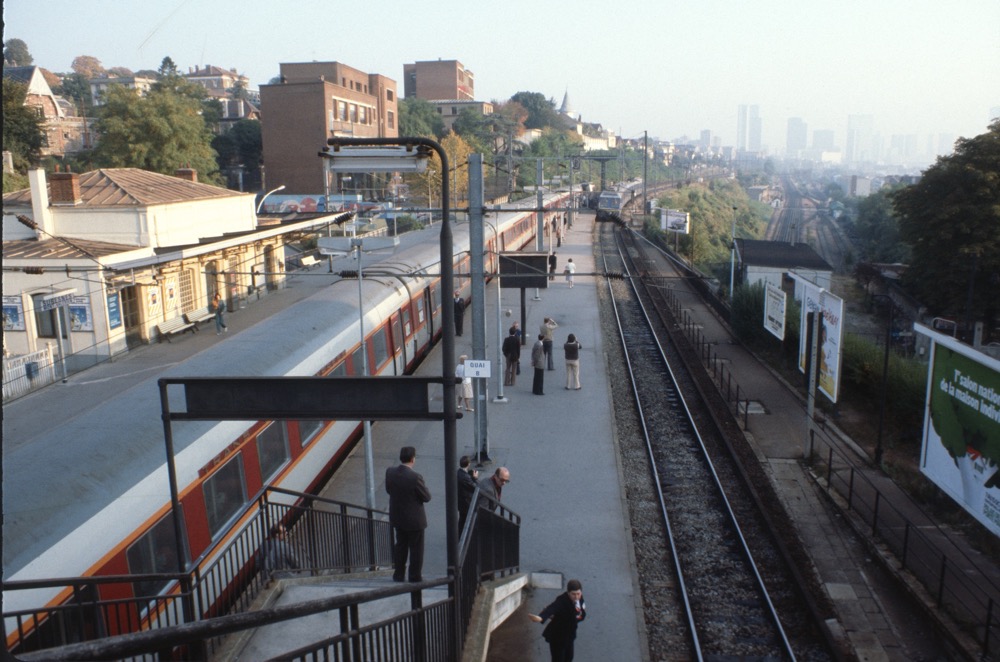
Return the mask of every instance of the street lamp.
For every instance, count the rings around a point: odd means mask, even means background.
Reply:
[[[263,205],[265,199],[272,194],[281,191],[287,187],[285,185],[281,185],[276,188],[269,191],[262,197],[256,209],[256,214],[259,215]]]
[[[372,237],[366,238],[354,236],[352,237],[319,237],[317,243],[321,254],[348,253],[356,251],[356,256],[358,263],[358,287],[359,319],[362,360],[362,377],[369,376],[368,356],[364,321],[363,290],[363,277],[362,254],[367,242],[367,250],[372,251],[398,246],[398,237]],[[375,510],[375,487],[373,451],[370,420],[366,419],[363,421],[364,437],[365,467],[366,507]]]
[[[733,215],[731,245],[731,265],[729,291],[729,301],[730,307],[732,307],[733,301],[734,278],[735,270],[735,240],[736,222],[737,206],[732,206]]]

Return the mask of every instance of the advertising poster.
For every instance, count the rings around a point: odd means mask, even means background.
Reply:
[[[20,296],[2,296],[3,331],[25,331],[25,326],[23,304]]]
[[[676,210],[661,210],[661,229],[665,231],[688,234],[690,226],[689,213]]]
[[[1000,537],[1000,385],[1000,362],[920,325],[915,325],[915,330],[933,339],[929,372],[920,468],[922,472],[992,532]]]
[[[107,294],[107,307],[109,323],[109,328],[113,329],[118,328],[122,325],[121,309],[120,304],[120,294],[117,292],[111,292]]]
[[[69,303],[70,327],[72,331],[93,331],[93,321],[89,297],[85,296],[73,296],[71,302]]]
[[[159,319],[162,315],[162,309],[161,294],[158,286],[146,287],[147,297],[147,317],[150,319]]]
[[[164,281],[164,306],[167,313],[170,313],[177,308],[179,301],[177,294],[177,278],[169,278]]]
[[[819,352],[818,357],[819,361],[818,388],[831,402],[836,402],[839,394],[839,378],[842,350],[843,322],[843,300],[805,280],[799,279],[803,286],[801,329],[807,329],[807,313],[818,313]],[[806,359],[809,349],[806,345],[806,333],[800,335],[799,371],[805,373]]]
[[[786,311],[786,304],[787,294],[780,288],[767,280],[765,294],[764,328],[769,332],[780,340],[784,340]]]

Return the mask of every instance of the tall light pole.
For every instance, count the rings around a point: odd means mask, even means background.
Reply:
[[[733,300],[734,279],[735,271],[735,237],[737,214],[737,206],[732,207],[733,214],[732,225],[731,248],[731,264],[729,290],[729,304],[732,308]]]
[[[262,208],[264,202],[266,198],[272,194],[280,191],[285,189],[287,187],[285,185],[281,185],[276,188],[269,191],[263,196],[259,202],[255,212],[258,216]]]

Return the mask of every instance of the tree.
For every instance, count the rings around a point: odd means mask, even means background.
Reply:
[[[81,74],[77,73],[63,74],[61,84],[53,89],[54,92],[67,99],[73,100],[82,116],[89,116],[92,105],[92,100],[90,87],[88,79]]]
[[[7,78],[3,78],[3,149],[11,153],[15,170],[24,173],[29,167],[37,164],[41,149],[45,142],[42,121],[35,109],[25,105],[28,86]]]
[[[82,76],[87,79],[98,78],[106,75],[106,71],[99,60],[95,56],[82,55],[74,58],[71,67],[72,71]]]
[[[935,313],[962,315],[967,322],[983,319],[991,320],[997,312],[1000,283],[1000,138],[1000,120],[995,120],[986,133],[972,138],[959,140],[952,155],[938,158],[917,183],[899,190],[892,195],[893,206],[899,218],[900,236],[912,247],[912,256],[903,281],[921,301]]]
[[[4,62],[6,66],[29,66],[35,62],[29,51],[26,43],[21,39],[13,38],[4,42]]]
[[[126,78],[132,77],[135,75],[133,71],[126,67],[120,66],[115,66],[117,67],[112,67],[107,70],[108,74],[115,77]]]
[[[548,99],[540,93],[534,92],[519,92],[511,97],[511,101],[518,103],[527,111],[528,115],[524,122],[524,127],[528,129],[551,127],[558,127],[559,122],[554,100]]]
[[[853,223],[861,250],[863,261],[882,263],[906,262],[909,258],[908,247],[900,241],[898,221],[893,211],[891,197],[892,189],[885,188],[859,201],[857,220]]]
[[[162,61],[157,73],[163,77],[179,76],[178,68],[174,61],[169,56],[165,56]]]
[[[401,136],[424,137],[439,139],[443,136],[445,131],[443,119],[432,104],[422,99],[411,98],[401,100],[398,107],[399,113],[399,132]]]
[[[203,107],[199,101],[168,88],[151,90],[145,97],[141,97],[134,91],[118,85],[112,85],[107,90],[104,103],[98,110],[97,129],[101,137],[93,154],[94,164],[99,167],[134,167],[172,175],[179,167],[190,167],[197,170],[201,179],[216,183],[219,179],[215,153],[210,146],[211,137],[202,115]]]
[[[211,145],[217,151],[219,167],[226,166],[241,165],[250,170],[256,169],[262,160],[262,149],[261,126],[259,121],[243,119],[235,122],[228,132],[213,138]]]

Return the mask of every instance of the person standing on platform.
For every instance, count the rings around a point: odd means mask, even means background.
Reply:
[[[564,346],[566,369],[566,390],[580,390],[581,388],[579,377],[579,353],[582,346],[577,340],[574,334],[569,334],[567,341]]]
[[[543,342],[544,336],[539,334],[538,339],[532,348],[531,355],[531,363],[534,370],[532,393],[536,395],[544,395],[544,382],[545,360],[544,344]]]
[[[519,362],[521,346],[516,327],[511,327],[509,331],[508,337],[504,339],[501,349],[505,360],[504,381],[504,385],[508,386],[512,386],[516,384],[517,367]]]
[[[393,551],[394,581],[403,582],[406,576],[407,561],[409,558],[409,582],[422,582],[422,568],[424,549],[424,531],[428,525],[423,504],[431,500],[431,495],[421,475],[413,470],[416,453],[414,446],[403,446],[400,451],[400,466],[387,468],[385,478],[386,490],[390,497],[389,510],[389,520],[393,528],[395,539]]]
[[[567,263],[564,270],[565,277],[566,281],[571,289],[573,288],[574,284],[573,278],[576,270],[576,266],[573,262],[572,258],[570,258]]]
[[[471,461],[468,455],[460,457],[460,466],[457,473],[458,491],[459,525],[459,532],[463,529],[477,484],[478,473],[476,469],[471,466]]]
[[[522,332],[518,322],[514,321],[509,330],[509,333],[516,336],[519,345],[523,344],[522,343]],[[516,375],[521,375],[520,362],[520,349],[518,352],[518,360],[516,366]]]
[[[467,355],[461,355],[458,360],[458,364],[456,368],[456,377],[461,378],[462,382],[459,388],[458,393],[457,408],[462,408],[463,404],[466,411],[474,411],[472,404],[474,397],[474,391],[471,377],[466,374],[466,367]]]
[[[463,335],[464,319],[464,314],[466,306],[465,300],[462,297],[459,290],[454,291],[454,313],[455,335],[459,337]]]
[[[557,257],[555,251],[548,255],[549,280],[553,282],[557,265]]]
[[[223,315],[226,309],[226,303],[222,298],[220,293],[216,292],[211,302],[210,307],[214,314],[215,323],[217,331],[217,336],[224,332],[228,332],[228,327],[225,323]]]
[[[497,468],[493,474],[479,481],[480,497],[477,503],[477,507],[484,508],[495,511],[501,499],[502,491],[503,487],[510,482],[510,471],[505,467],[502,466]]]
[[[553,344],[553,332],[558,326],[554,319],[545,316],[539,330],[543,340],[543,346],[548,370],[554,370],[554,362],[552,354]]]
[[[543,636],[549,644],[552,662],[572,662],[574,655],[574,643],[578,624],[586,618],[586,611],[581,582],[572,578],[567,583],[567,589],[537,615],[529,614],[529,619],[537,623],[549,622],[543,632]]]
[[[287,539],[287,531],[284,525],[280,523],[272,527],[271,536],[265,541],[262,552],[262,557],[265,573],[268,578],[274,577],[283,571],[296,570],[301,569],[301,563],[292,545]],[[162,571],[166,572],[173,572],[176,568]]]

